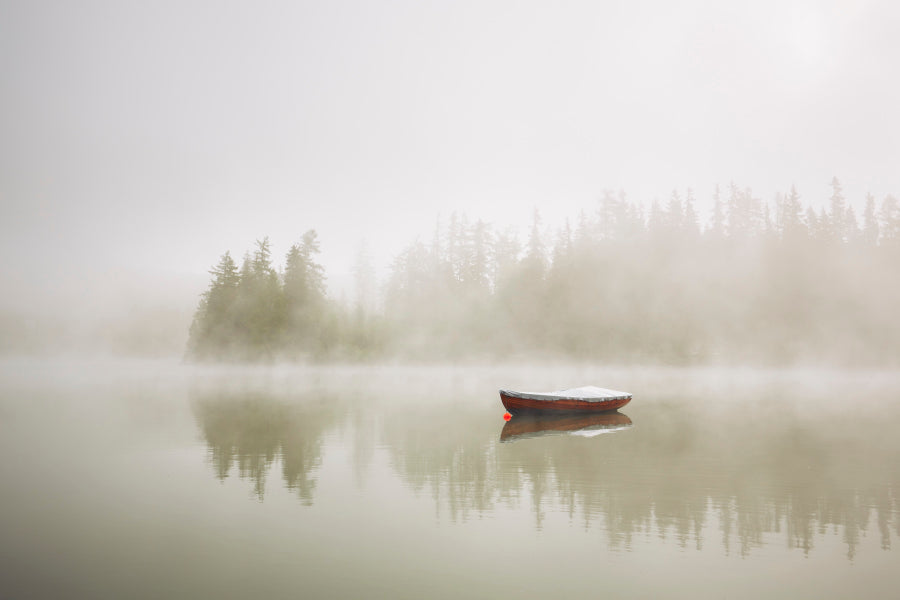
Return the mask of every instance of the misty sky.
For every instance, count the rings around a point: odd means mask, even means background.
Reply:
[[[279,265],[287,248],[308,228],[317,228],[331,281],[346,280],[361,238],[366,237],[379,266],[416,235],[430,238],[436,217],[458,210],[500,224],[524,224],[537,207],[550,225],[593,205],[604,188],[625,189],[636,201],[666,200],[673,188],[693,187],[701,209],[707,208],[714,184],[735,181],[767,201],[796,182],[804,202],[825,203],[832,175],[840,178],[850,201],[860,207],[866,193],[900,195],[900,82],[900,8],[892,2],[465,2],[394,1],[262,2],[0,2],[0,242],[6,307],[24,306],[139,276],[201,278],[225,249],[239,255],[259,237],[270,235]]]

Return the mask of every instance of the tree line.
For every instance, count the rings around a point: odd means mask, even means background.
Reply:
[[[825,209],[803,204],[796,188],[775,197],[774,204],[760,200],[749,188],[715,189],[709,223],[700,225],[692,191],[674,191],[666,203],[654,201],[649,209],[620,193],[604,192],[593,211],[583,211],[554,232],[543,226],[537,210],[527,235],[454,213],[426,239],[417,238],[394,258],[384,284],[375,287],[373,267],[362,252],[356,272],[357,294],[352,307],[325,294],[325,272],[315,259],[320,247],[314,230],[288,251],[282,271],[273,268],[267,238],[245,256],[240,270],[227,252],[213,270],[209,289],[203,295],[192,326],[188,354],[193,358],[437,359],[556,358],[613,361],[707,362],[711,361],[779,363],[800,361],[895,365],[900,359],[900,330],[896,308],[900,303],[900,203],[891,195],[878,202],[869,194],[860,216],[846,200],[836,177]]]

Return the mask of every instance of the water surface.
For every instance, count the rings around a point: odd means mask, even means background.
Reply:
[[[894,546],[900,534],[900,375],[866,371],[557,367],[255,367],[199,368],[163,362],[9,360],[0,366],[0,597],[367,597],[404,598],[612,596],[619,597],[885,597],[900,583]],[[590,384],[630,390],[635,400],[610,419],[504,423],[497,388],[552,389]]]

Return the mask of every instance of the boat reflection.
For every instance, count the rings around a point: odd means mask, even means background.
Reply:
[[[500,435],[500,442],[508,442],[550,435],[571,435],[585,437],[592,437],[602,434],[624,430],[633,426],[631,419],[625,414],[618,412],[607,412],[596,414],[538,415],[517,415],[505,423]]]

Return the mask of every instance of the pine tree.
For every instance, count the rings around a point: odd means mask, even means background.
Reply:
[[[710,225],[708,231],[714,238],[724,238],[726,233],[726,217],[725,206],[721,198],[720,185],[716,185],[713,196],[713,210]]]
[[[684,212],[683,205],[677,190],[673,190],[663,216],[664,227],[667,233],[671,235],[679,234],[683,231],[684,217]]]
[[[208,290],[203,293],[190,330],[188,346],[188,355],[193,358],[221,357],[227,353],[233,342],[234,326],[233,328],[234,306],[240,277],[236,265],[229,252],[225,252],[215,267],[208,272],[213,276]]]
[[[762,213],[762,231],[764,236],[772,238],[777,238],[777,230],[773,219],[772,219],[770,206],[768,202],[762,204],[761,215]]]
[[[576,227],[574,241],[576,247],[582,251],[586,251],[592,244],[594,240],[593,229],[586,213],[583,209],[579,211],[578,219],[578,223]]]
[[[782,239],[789,241],[795,241],[806,236],[805,226],[803,218],[803,211],[799,195],[794,184],[792,185],[789,195],[784,199],[780,217]]]
[[[571,258],[572,250],[572,230],[568,219],[566,219],[564,227],[557,232],[557,239],[553,249],[552,266],[555,268]]]
[[[526,254],[524,262],[529,274],[537,279],[541,279],[545,275],[547,264],[547,258],[545,248],[540,229],[541,225],[541,219],[539,211],[535,209],[533,215],[532,225],[526,250]]]
[[[828,222],[828,232],[831,239],[837,242],[843,242],[847,241],[848,233],[846,205],[841,185],[837,177],[833,177],[831,182],[832,192],[829,203]]]
[[[600,239],[615,239],[619,230],[621,224],[618,218],[620,214],[618,203],[611,190],[605,190],[599,204],[598,213],[598,226]]]
[[[861,237],[861,233],[855,211],[852,205],[848,205],[845,211],[844,225],[845,231],[846,241],[852,243],[857,243]]]
[[[685,204],[684,215],[684,229],[686,236],[690,239],[696,239],[699,235],[700,230],[698,217],[694,205],[693,191],[688,187]]]
[[[375,292],[376,286],[375,268],[366,242],[362,241],[358,249],[353,271],[354,281],[354,307],[357,314],[362,315],[368,315],[374,312],[376,304]]]
[[[625,222],[625,226],[622,234],[624,239],[634,240],[642,236],[646,229],[643,206],[632,202],[625,203],[623,194],[622,200]]]
[[[862,239],[865,244],[870,246],[874,246],[878,243],[879,237],[879,226],[876,212],[874,196],[869,192],[866,197],[866,203],[864,211],[863,220]]]
[[[812,207],[813,206],[807,206],[806,213],[806,221],[808,228],[809,234],[812,239],[818,240],[822,239],[823,224],[820,217]]]
[[[278,277],[271,263],[270,241],[266,237],[256,242],[257,247],[252,255],[245,255],[237,288],[236,311],[236,336],[239,340],[246,358],[272,358],[278,347],[280,329],[283,323],[283,294]]]
[[[746,207],[745,196],[733,181],[729,187],[729,197],[727,205],[727,220],[728,224],[727,231],[729,237],[734,240],[739,239],[743,239],[749,232],[749,226],[748,211]]]
[[[461,256],[464,236],[463,230],[463,226],[456,212],[452,212],[448,227],[447,242],[447,255],[446,259],[450,267],[450,277],[454,282],[459,281],[459,271],[462,260]]]
[[[824,207],[821,207],[817,215],[817,221],[819,228],[816,238],[826,241],[833,241],[832,235],[833,229],[828,215]]]
[[[892,245],[900,243],[900,204],[897,199],[890,195],[883,199],[879,217],[880,221],[881,241],[886,245]]]
[[[287,345],[293,349],[304,351],[318,351],[321,347],[323,331],[322,327],[325,304],[325,281],[323,268],[316,262],[315,257],[320,252],[316,230],[310,230],[303,234],[300,244],[293,244],[286,257],[284,276],[284,295]]]
[[[500,232],[495,236],[492,251],[492,273],[493,285],[495,292],[508,283],[511,279],[519,263],[522,247],[517,235],[514,230],[508,229],[506,231]]]
[[[426,315],[426,311],[432,311],[433,307],[428,299],[434,287],[434,274],[430,269],[431,261],[428,250],[421,241],[416,240],[396,256],[391,265],[385,295],[386,311],[389,317],[407,329],[406,333],[410,333],[409,329],[416,329]]]
[[[650,212],[647,225],[648,233],[652,236],[657,236],[661,232],[665,230],[665,223],[666,223],[664,214],[660,207],[659,202],[655,197],[651,204]]]
[[[470,288],[484,292],[487,292],[490,286],[490,261],[491,233],[489,225],[480,219],[469,229],[466,239],[466,256],[464,276],[463,280]]]

